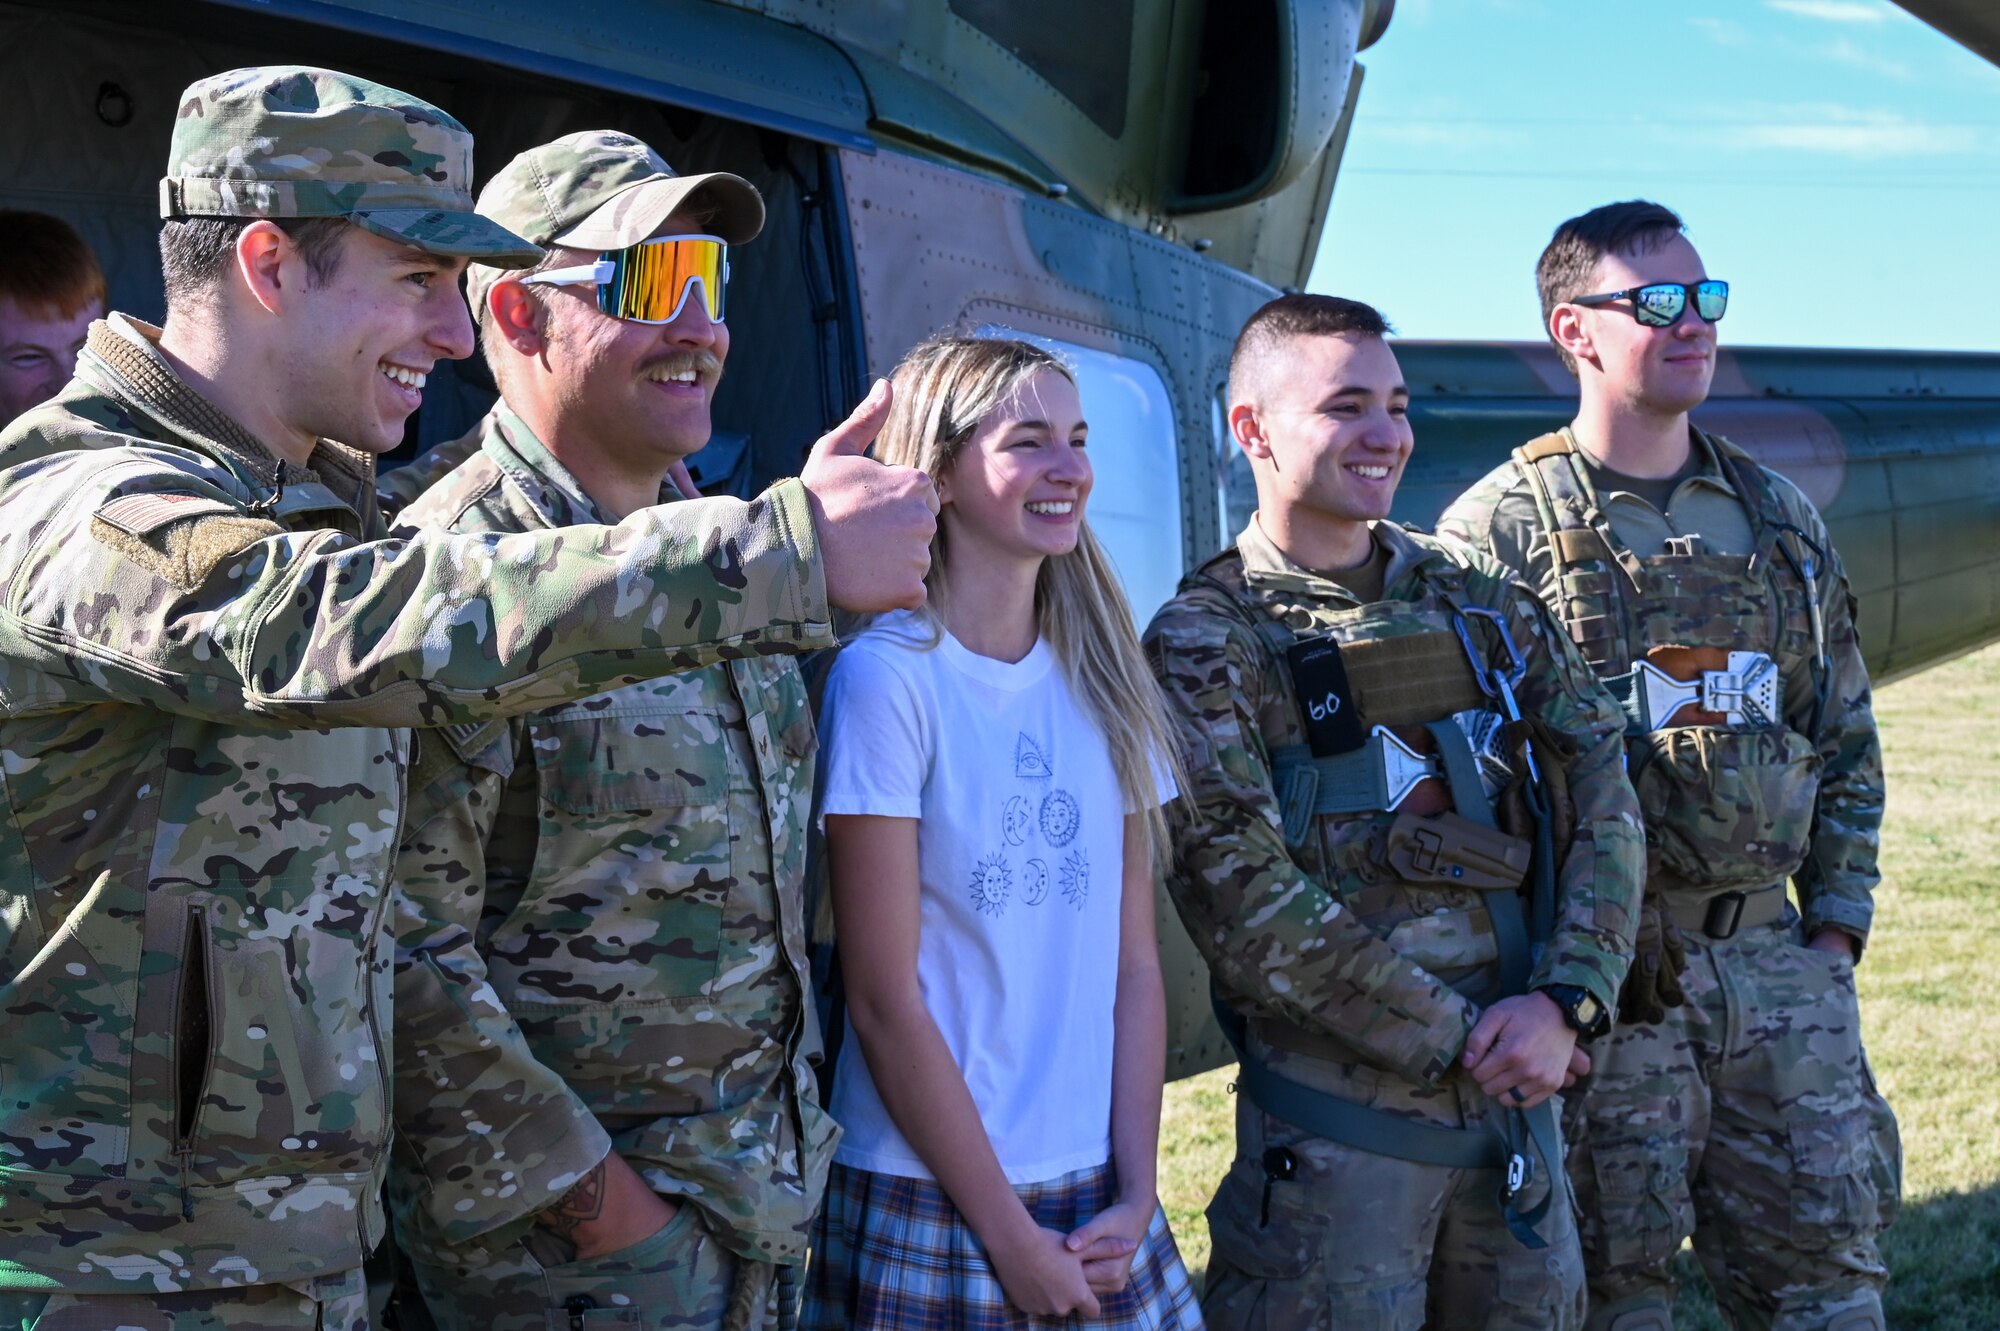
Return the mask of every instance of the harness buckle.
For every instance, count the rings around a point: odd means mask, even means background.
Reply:
[[[1443,771],[1438,760],[1418,753],[1387,727],[1377,725],[1371,730],[1371,737],[1380,741],[1380,755],[1384,811],[1395,811],[1423,780],[1441,776]]]
[[[1466,736],[1483,790],[1489,801],[1496,798],[1513,779],[1513,773],[1504,749],[1503,729],[1505,722],[1497,711],[1488,706],[1463,710],[1454,714],[1452,719]]]
[[[1728,670],[1705,672],[1703,680],[1704,709],[1728,714],[1731,724],[1775,725],[1778,717],[1778,670],[1772,658],[1763,652],[1730,652]]]
[[[1691,703],[1706,711],[1724,714],[1729,725],[1775,725],[1780,715],[1778,697],[1779,674],[1775,663],[1767,653],[1731,651],[1726,669],[1704,671],[1694,680],[1678,680],[1647,660],[1636,663],[1634,670],[1644,711],[1644,730],[1662,730],[1676,713]]]
[[[1511,1202],[1528,1186],[1533,1177],[1534,1165],[1533,1159],[1521,1152],[1517,1151],[1510,1154],[1507,1164],[1503,1195],[1504,1201]]]

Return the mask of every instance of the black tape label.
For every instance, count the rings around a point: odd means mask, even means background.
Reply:
[[[1287,650],[1287,660],[1311,751],[1318,758],[1361,749],[1366,742],[1366,733],[1356,710],[1338,642],[1329,636],[1296,642]]]

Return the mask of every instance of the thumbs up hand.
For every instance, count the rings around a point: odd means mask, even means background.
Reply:
[[[931,479],[918,469],[886,465],[864,456],[890,412],[891,388],[887,380],[878,380],[869,394],[847,419],[816,441],[800,476],[811,500],[829,600],[835,607],[863,614],[920,607],[925,601],[924,582],[939,504]]]

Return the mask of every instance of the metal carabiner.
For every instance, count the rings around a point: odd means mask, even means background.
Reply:
[[[1497,701],[1510,696],[1513,688],[1525,678],[1527,668],[1525,658],[1515,643],[1504,615],[1498,611],[1475,606],[1452,609],[1454,628],[1484,692]],[[1492,624],[1509,658],[1509,669],[1504,675],[1496,668],[1489,665],[1472,641],[1467,621],[1468,616],[1483,619]],[[1520,719],[1517,713],[1509,719]]]
[[[1778,534],[1775,545],[1804,585],[1817,665],[1823,672],[1827,659],[1818,583],[1827,562],[1826,550],[1795,524],[1773,524]],[[1788,535],[1796,541],[1804,554],[1796,554],[1785,539]]]
[[[1477,606],[1462,607],[1452,606],[1453,625],[1480,689],[1499,706],[1503,716],[1510,722],[1518,722],[1523,718],[1513,691],[1527,673],[1526,660],[1512,636],[1509,625],[1501,612]],[[1475,617],[1491,623],[1507,655],[1509,664],[1505,673],[1489,663],[1472,640],[1468,617]],[[1532,743],[1524,742],[1523,751],[1530,778],[1539,785],[1541,776]]]

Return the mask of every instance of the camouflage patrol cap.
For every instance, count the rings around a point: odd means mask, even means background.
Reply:
[[[762,230],[765,206],[757,189],[742,177],[722,171],[681,177],[649,145],[626,133],[601,130],[573,133],[519,154],[486,183],[477,201],[479,213],[539,244],[602,251],[624,248],[650,237],[672,214],[694,201],[714,212],[705,230],[732,244],[746,243]],[[468,295],[476,316],[482,313],[491,277],[468,282]]]
[[[472,136],[457,120],[418,98],[356,76],[298,65],[237,69],[195,82],[181,98],[172,137],[168,174],[161,182],[161,213],[168,219],[199,217],[274,218],[344,217],[374,234],[428,252],[506,268],[529,266],[541,257],[539,248],[474,210],[471,192]]]

